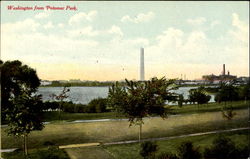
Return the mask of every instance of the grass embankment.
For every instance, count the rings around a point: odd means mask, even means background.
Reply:
[[[180,108],[179,106],[170,106],[172,110],[171,114],[190,114],[197,113],[212,112],[221,111],[221,109],[224,105],[224,103],[209,103],[197,106],[199,105],[190,104],[192,105],[184,105]],[[110,119],[125,118],[125,116],[121,114],[119,114],[115,112],[95,113],[71,113],[61,112],[61,119],[64,121],[83,120],[101,119],[105,119],[109,118]],[[44,121],[55,121],[59,119],[59,113],[57,112],[45,112],[44,117]],[[244,109],[248,107],[248,104],[243,101],[236,101],[238,102],[226,103],[232,105],[234,109]]]
[[[134,144],[113,145],[109,146],[102,146],[85,148],[69,149],[65,149],[65,150],[72,159],[80,159],[84,157],[86,159],[96,159],[100,158],[100,156],[105,159],[142,159],[142,158],[139,154],[140,148],[140,144],[136,143]],[[243,147],[247,145],[248,143],[248,130],[242,130],[244,131],[230,132],[218,134],[205,135],[201,136],[189,137],[182,138],[165,141],[160,141],[156,142],[158,146],[158,150],[156,155],[158,155],[163,152],[173,153],[177,153],[177,148],[181,143],[185,141],[192,141],[195,147],[199,147],[200,152],[203,152],[205,148],[211,146],[213,141],[218,135],[222,135],[230,138],[235,143],[237,147]]]
[[[84,143],[99,142],[108,142],[128,140],[134,140],[138,138],[138,126],[133,126],[129,127],[129,122],[125,121],[114,121],[110,122],[81,123],[64,123],[62,122],[45,125],[45,128],[41,131],[35,131],[31,133],[28,140],[29,144],[29,148],[38,148],[45,147],[44,143],[49,141],[55,143],[55,145],[63,145]],[[229,121],[222,118],[221,112],[213,112],[197,114],[177,116],[172,116],[167,119],[163,120],[159,117],[153,118],[148,118],[144,119],[144,124],[142,128],[143,134],[142,138],[153,138],[170,136],[174,136],[193,133],[210,131],[214,130],[234,128],[243,127],[247,127],[248,123],[248,113],[247,109],[235,111],[237,114],[233,120]],[[2,149],[11,148],[22,147],[22,138],[9,137],[5,132],[6,128],[2,128]]]
[[[188,137],[176,139],[165,141],[160,141],[156,142],[158,146],[158,150],[157,155],[158,155],[163,152],[173,153],[177,153],[177,148],[181,143],[185,141],[192,141],[195,147],[199,147],[200,152],[203,152],[205,148],[211,146],[213,141],[218,135],[218,134],[213,134],[211,135],[198,136],[192,137]],[[114,158],[117,159],[134,159],[134,158],[138,159],[142,159],[142,158],[139,154],[140,149],[140,145],[138,143],[136,144],[128,144],[120,145],[104,146],[96,149],[99,151],[102,149],[105,152],[109,152],[110,156],[110,159]],[[231,132],[219,134],[222,135],[231,138],[234,143],[235,143],[237,147],[243,147],[247,145],[248,143],[248,130],[243,130],[245,131]],[[73,149],[69,149],[65,151],[67,151],[70,156],[75,150]],[[82,158],[80,156],[85,154],[82,150],[82,154],[78,152],[78,158]],[[94,153],[94,149],[92,149],[92,153]],[[79,148],[77,151],[80,152]]]

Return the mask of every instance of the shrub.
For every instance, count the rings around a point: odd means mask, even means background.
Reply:
[[[207,159],[225,159],[225,158],[229,159],[233,159],[238,158],[236,159],[247,158],[248,156],[248,149],[249,148],[245,147],[242,149],[236,148],[235,144],[234,144],[230,138],[227,138],[223,136],[218,136],[213,142],[213,144],[210,148],[206,148],[204,152],[204,157]]]
[[[198,149],[199,148],[194,148],[192,142],[186,141],[188,142],[183,142],[178,148],[178,154],[180,159],[200,159],[202,156]]]
[[[161,153],[160,155],[158,155],[157,159],[177,159],[179,158],[175,155],[170,153],[166,153],[165,152]]]
[[[148,141],[141,144],[141,146],[140,155],[146,159],[154,158],[155,156],[155,154],[157,150],[157,144],[150,141]]]
[[[43,103],[43,108],[44,106],[43,110],[55,110],[59,108],[59,102],[54,102],[56,101],[50,102],[52,101],[47,101]]]
[[[95,99],[92,99],[94,100],[90,101],[87,107],[88,107],[87,110],[87,112],[92,113],[98,113],[105,112],[107,111],[106,106],[107,108],[107,99],[105,98],[99,98]]]

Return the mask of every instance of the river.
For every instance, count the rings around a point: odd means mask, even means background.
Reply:
[[[108,96],[108,91],[109,87],[70,87],[70,92],[66,94],[70,95],[69,96],[68,100],[72,101],[74,103],[88,104],[91,100],[99,97],[102,98],[104,98]],[[39,87],[38,92],[38,93],[42,95],[44,101],[51,100],[51,94],[55,94],[57,95],[62,92],[63,88],[64,87]],[[184,98],[187,99],[189,93],[187,92],[191,89],[198,88],[196,87],[180,87],[179,89],[174,91],[175,92],[179,94],[183,94]],[[212,94],[210,101],[208,102],[214,102],[214,96]]]

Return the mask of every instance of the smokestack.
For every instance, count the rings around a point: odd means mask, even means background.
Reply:
[[[140,81],[144,81],[144,48],[141,48],[140,51]]]
[[[222,75],[225,75],[225,64],[223,64],[223,70]]]

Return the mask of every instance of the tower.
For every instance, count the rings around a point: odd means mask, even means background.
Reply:
[[[144,48],[141,48],[140,51],[140,81],[144,81]]]

